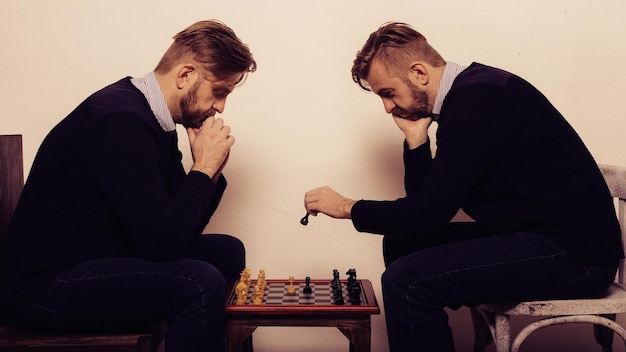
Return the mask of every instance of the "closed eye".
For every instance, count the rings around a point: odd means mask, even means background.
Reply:
[[[377,93],[381,98],[391,99],[394,95],[393,90],[389,89],[384,89],[386,90],[382,90]]]
[[[217,89],[213,91],[213,93],[214,97],[219,99],[224,98],[229,94],[230,94],[230,91],[225,89]]]

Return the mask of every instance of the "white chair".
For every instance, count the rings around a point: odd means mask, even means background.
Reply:
[[[626,349],[626,330],[615,322],[616,314],[626,313],[626,289],[624,285],[625,271],[624,260],[621,260],[615,281],[602,297],[590,299],[554,300],[519,302],[508,304],[486,304],[471,309],[472,318],[475,332],[474,352],[484,352],[487,345],[494,341],[497,352],[517,352],[525,339],[534,332],[542,328],[558,324],[573,323],[589,323],[594,325],[595,339],[602,347],[602,352],[608,352],[612,351],[613,334],[617,333],[622,339]],[[609,187],[611,193],[616,200],[616,208],[622,232],[622,242],[626,249],[626,181],[626,167],[600,164],[600,168]],[[512,339],[510,325],[510,319],[514,316],[528,316],[541,318],[527,325]]]

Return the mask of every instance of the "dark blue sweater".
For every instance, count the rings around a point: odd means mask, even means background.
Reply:
[[[428,143],[413,150],[404,149],[406,197],[393,201],[358,201],[352,209],[353,224],[358,231],[403,236],[416,236],[441,229],[461,209],[496,235],[522,231],[544,233],[555,238],[582,263],[602,263],[613,262],[622,257],[620,231],[609,192],[595,161],[577,134],[562,116],[540,92],[521,78],[501,70],[474,63],[457,76],[443,103],[438,122],[436,155],[432,158]]]
[[[153,261],[163,261],[179,258],[193,236],[199,236],[220,201],[226,182],[223,176],[216,187],[208,176],[199,172],[185,173],[178,148],[176,132],[166,132],[161,128],[142,93],[132,85],[129,78],[125,78],[91,95],[54,128],[44,140],[35,158],[8,231],[5,256],[3,288],[6,296],[18,300],[18,306],[38,298],[58,272],[87,260],[120,257],[135,257]]]

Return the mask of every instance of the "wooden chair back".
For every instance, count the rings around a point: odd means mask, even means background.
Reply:
[[[23,164],[22,135],[0,135],[0,267],[2,263],[2,254],[4,251],[4,241],[8,226],[20,196],[24,181]],[[4,320],[2,305],[0,305],[0,325]],[[0,276],[1,274],[1,266],[0,268]]]

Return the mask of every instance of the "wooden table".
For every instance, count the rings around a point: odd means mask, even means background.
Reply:
[[[237,352],[246,351],[249,347],[252,334],[257,327],[261,326],[336,327],[348,338],[351,352],[369,352],[371,348],[371,314],[381,314],[370,280],[357,280],[362,288],[360,304],[354,305],[350,304],[338,305],[332,303],[286,304],[263,303],[262,305],[252,305],[249,301],[244,305],[235,305],[235,291],[231,292],[226,309],[226,336],[227,352]],[[331,280],[310,280],[312,286],[328,285]],[[267,280],[268,285],[284,284],[288,285],[288,280]],[[294,285],[302,285],[305,280],[295,280]],[[347,303],[349,297],[344,297]]]

